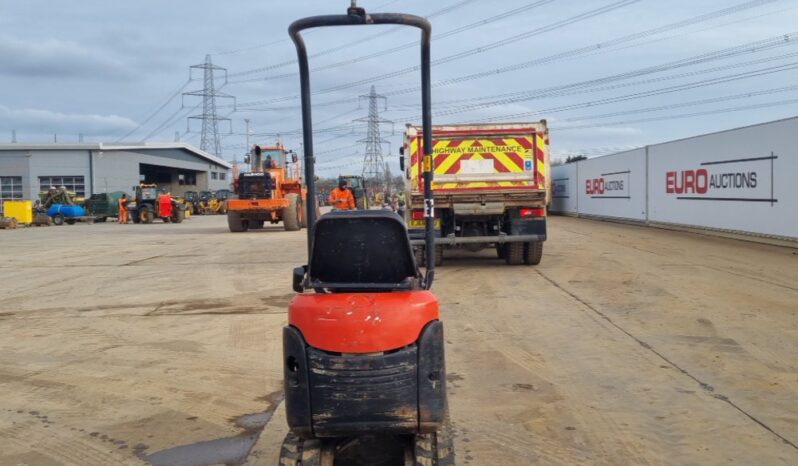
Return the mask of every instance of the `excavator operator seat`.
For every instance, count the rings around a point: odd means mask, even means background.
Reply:
[[[372,210],[358,211],[333,211],[320,217],[314,226],[312,251],[307,276],[307,285],[317,290],[323,289],[329,292],[377,291],[403,291],[420,289],[422,277],[417,267],[405,225],[401,218],[393,212]]]

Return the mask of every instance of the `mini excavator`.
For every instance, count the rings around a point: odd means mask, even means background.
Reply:
[[[426,226],[425,231],[426,272],[420,272],[403,220],[392,211],[366,210],[331,212],[318,218],[313,209],[308,209],[308,264],[293,271],[293,287],[297,294],[289,305],[287,326],[283,329],[283,355],[286,415],[290,431],[285,437],[280,454],[281,466],[331,466],[345,464],[337,459],[375,437],[390,437],[403,447],[399,464],[434,466],[454,465],[454,454],[447,426],[447,403],[443,329],[436,297],[430,291],[434,276],[434,206],[432,194],[432,144],[430,56],[431,25],[425,18],[403,14],[369,14],[353,0],[346,14],[309,17],[293,22],[288,31],[296,47],[299,62],[306,180],[309,199],[316,199],[310,80],[307,50],[301,33],[307,29],[339,26],[398,25],[414,27],[421,31],[421,67],[424,153],[423,176]],[[365,464],[382,464],[375,458],[385,452],[373,451],[374,459],[366,458]]]

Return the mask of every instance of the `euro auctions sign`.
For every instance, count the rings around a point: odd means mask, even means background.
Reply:
[[[773,204],[779,201],[774,198],[774,180],[775,166],[778,156],[773,155],[758,157],[734,158],[723,160],[702,162],[697,167],[684,170],[665,171],[665,193],[679,200],[698,201],[764,202]]]
[[[598,177],[585,179],[585,193],[592,198],[625,199],[630,199],[629,190],[631,170],[624,170],[616,172],[603,173]]]

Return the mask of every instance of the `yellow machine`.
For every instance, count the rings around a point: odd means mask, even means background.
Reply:
[[[215,193],[208,191],[202,191],[199,195],[199,213],[203,215],[225,214],[227,213],[227,209],[225,201],[217,197]]]

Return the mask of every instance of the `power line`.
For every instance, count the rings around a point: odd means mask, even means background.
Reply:
[[[489,44],[474,48],[432,61],[432,65],[438,65],[458,60],[482,53],[558,29],[605,14],[641,1],[642,0],[620,0],[596,9],[590,10],[554,23],[523,32]],[[316,95],[328,93],[356,87],[418,71],[420,66],[416,65],[391,72],[323,89],[312,93]],[[287,99],[292,100],[297,97],[293,96]]]
[[[645,75],[657,73],[722,59],[726,59],[744,54],[760,52],[786,46],[798,45],[798,42],[791,40],[792,34],[784,34],[767,39],[744,44],[658,65],[643,68],[606,77],[557,86],[501,95],[502,99],[453,108],[446,110],[435,112],[436,117],[445,116],[528,100],[607,91],[616,89],[690,77],[785,59],[798,55],[796,52],[737,63],[655,78],[616,84],[611,83]],[[508,115],[514,117],[560,110],[556,108],[523,114]],[[418,119],[419,115],[411,115],[408,119]],[[494,119],[504,119],[508,116],[501,116]],[[326,129],[330,131],[338,129],[334,127]],[[471,100],[480,100],[479,97]]]
[[[366,41],[380,38],[389,33],[401,30],[404,26],[395,26],[388,29],[363,38],[314,53],[308,56],[314,58],[330,54],[350,47],[359,45]],[[256,74],[292,65],[297,63],[296,59],[293,59],[263,67],[237,72],[231,73],[229,77],[235,77]],[[441,9],[427,15],[426,18],[430,19],[454,11],[458,8],[477,0],[459,0],[453,4]],[[245,81],[231,81],[234,83],[249,82],[249,80]]]
[[[763,68],[746,72],[723,76],[662,88],[591,101],[544,109],[537,111],[522,112],[498,116],[479,120],[482,121],[495,121],[525,117],[542,114],[546,114],[582,108],[592,107],[642,98],[667,94],[747,79],[798,69],[798,61],[786,64]]]
[[[548,32],[613,11],[640,1],[642,0],[620,0],[605,6],[576,15],[539,28],[535,28],[499,41],[432,61],[433,65],[441,64],[460,59],[519,41],[531,37]],[[382,80],[399,76],[419,70],[418,65],[361,80],[339,85],[313,92],[313,96],[347,89],[360,86]],[[248,103],[259,105],[289,101],[298,99],[299,95],[292,95]],[[395,91],[386,95],[396,95]],[[776,1],[774,0],[758,0],[762,1]]]
[[[685,34],[677,34],[643,42],[633,43],[614,49],[610,47],[610,42],[624,43],[632,40],[631,36],[641,34],[651,37],[653,31],[658,29],[662,32],[697,24],[727,16],[740,11],[756,7],[779,0],[757,0],[746,2],[732,7],[714,11],[709,13],[638,33],[572,50],[526,62],[530,66],[552,63],[560,60],[555,58],[565,54],[562,59],[588,55],[589,56],[601,54],[611,51],[623,50],[709,30],[780,13],[798,8],[794,6],[771,12],[744,18],[726,23],[696,30]],[[502,74],[504,67],[480,73],[439,81],[433,82],[433,87],[441,87],[474,79]],[[508,94],[501,94],[492,96],[473,97],[440,101],[434,101],[434,106],[438,108],[452,106],[457,103],[479,100],[494,99]],[[315,103],[314,107],[323,107],[355,102],[357,98],[347,98]],[[385,96],[395,96],[419,91],[418,86],[394,91],[384,92]],[[419,104],[398,104],[393,107],[417,108]],[[296,109],[295,106],[277,107],[283,111]],[[244,104],[261,105],[263,101]],[[585,53],[573,54],[577,51],[584,51]],[[748,45],[756,46],[756,42]]]
[[[177,121],[177,119],[181,118],[180,113],[188,113],[185,107],[180,107],[171,115],[163,122],[144,137],[143,140],[146,141],[158,134],[166,128],[170,126]],[[199,107],[199,104],[192,109],[187,110],[190,111]]]
[[[453,36],[462,32],[469,31],[482,26],[511,17],[517,18],[519,14],[556,1],[557,0],[538,0],[533,2],[479,21],[468,24],[443,33],[437,34],[432,36],[433,41]],[[418,46],[418,41],[412,41],[391,48],[382,50],[358,57],[337,62],[313,68],[314,72],[337,68],[354,64],[378,57],[383,57],[387,55]],[[291,78],[296,76],[295,72],[276,75],[253,78],[243,80],[233,81],[232,83],[241,83],[257,81]],[[364,42],[370,39],[360,39],[356,42]],[[382,34],[375,36],[379,38]]]
[[[650,36],[723,17],[748,9],[760,6],[780,0],[753,0],[732,7],[726,8],[636,33],[559,53],[521,63],[435,82],[432,87],[441,87],[486,77],[490,77],[505,73],[556,62],[592,53],[603,53],[609,51],[615,46]],[[386,96],[393,96],[416,92],[421,88],[413,87],[408,89],[386,92]],[[436,107],[450,103],[461,101],[472,101],[476,99],[469,98],[440,102],[436,102]],[[638,46],[643,44],[630,45]]]
[[[679,74],[644,80],[608,85],[611,83],[650,74],[654,74],[722,59],[726,59],[745,54],[756,53],[781,47],[798,45],[792,38],[794,34],[784,34],[775,37],[740,45],[658,65],[650,66],[614,75],[562,85],[504,94],[466,99],[469,101],[482,101],[470,105],[452,106],[449,109],[435,112],[436,117],[446,116],[524,101],[578,94],[601,92],[626,87],[688,77],[779,60],[794,56],[794,53],[786,54]],[[440,102],[436,106],[445,106],[446,102]],[[465,99],[458,99],[450,102],[461,102]],[[419,115],[415,115],[410,119],[418,119]]]
[[[191,83],[192,79],[190,78],[181,85],[173,92],[170,95],[167,99],[134,128],[120,138],[115,141],[117,142],[121,142],[130,136],[144,126],[166,107],[170,103]]]
[[[756,97],[794,91],[798,90],[798,85],[794,85],[764,90],[703,99],[665,105],[602,114],[573,117],[560,120],[566,122],[574,122],[595,120],[642,113],[647,113],[665,110],[669,110],[723,102],[734,100],[746,99]],[[571,126],[558,129],[571,129],[577,127]]]
[[[257,50],[281,43],[289,42],[291,38],[285,37],[286,38],[276,39],[272,41],[251,46],[235,49],[223,51],[216,52],[211,55],[213,56],[218,56],[229,55],[252,51]],[[395,3],[397,3],[401,0],[393,0],[378,6],[374,10],[378,10],[385,7]]]
[[[560,128],[552,128],[559,132],[600,127],[604,127],[617,126],[635,123],[642,123],[687,118],[717,114],[722,114],[747,110],[751,110],[798,104],[798,99],[791,99],[787,100],[781,100],[735,107],[730,107],[712,110],[663,116],[613,122],[600,125],[585,125]]]
[[[755,53],[785,46],[794,46],[798,43],[789,39],[790,35],[783,35],[776,38],[738,46],[667,63],[600,78],[564,85],[494,96],[495,100],[457,107],[453,109],[436,112],[435,116],[443,116],[529,100],[545,97],[572,95],[588,88],[592,92],[611,90],[632,85],[644,84],[707,73],[790,57],[792,54],[733,64],[667,77],[602,87],[597,86],[633,78],[696,65],[750,53]]]

